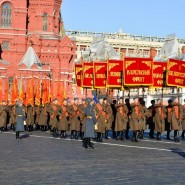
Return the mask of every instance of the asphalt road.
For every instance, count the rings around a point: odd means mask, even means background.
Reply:
[[[24,133],[23,138],[17,141],[13,132],[8,132],[0,133],[0,185],[83,185],[121,185],[125,184],[150,185],[168,184],[183,185],[185,184],[185,140],[178,143],[170,142],[166,140],[158,141],[146,139],[143,140],[138,143],[134,143],[130,141],[118,141],[110,139],[105,141],[102,143],[95,143],[95,149],[86,149],[82,148],[82,142],[68,139],[64,140],[52,138],[49,132],[44,133],[37,131],[30,133]]]

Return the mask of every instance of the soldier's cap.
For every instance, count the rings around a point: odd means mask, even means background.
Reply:
[[[82,101],[86,101],[86,99],[84,98],[82,98]]]
[[[133,99],[133,100],[138,99],[138,96],[134,96]]]
[[[102,95],[99,95],[98,98],[98,100],[103,99],[106,97]]]
[[[65,102],[63,101],[69,101],[65,98],[61,101]]]
[[[173,102],[177,97],[174,96],[169,99]]]
[[[106,98],[105,96],[103,100],[107,100],[107,96]]]
[[[123,97],[119,97],[119,101],[121,98],[123,101]]]
[[[59,100],[56,98],[55,97],[52,101],[52,102],[57,101]]]
[[[89,104],[94,100],[91,98],[86,98],[86,102]]]
[[[76,97],[75,96],[74,101],[78,100],[80,99]]]
[[[161,98],[158,98],[157,101],[162,100]]]
[[[2,102],[6,102],[6,100],[2,100]]]
[[[170,98],[168,101],[168,103],[172,103],[173,102]]]

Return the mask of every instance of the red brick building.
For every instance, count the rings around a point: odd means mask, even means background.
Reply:
[[[65,89],[67,97],[73,97],[74,93],[72,90],[72,81],[73,63],[76,56],[76,44],[67,36],[61,34],[61,30],[63,26],[61,19],[60,10],[62,0],[1,0],[0,3],[0,69],[0,75],[3,76],[12,78],[14,75],[27,77],[26,76],[34,75],[38,76],[41,75],[42,77],[47,76],[55,80],[60,79],[65,85]],[[27,50],[31,45],[33,47],[40,61],[43,65],[42,69],[41,69],[34,65],[29,68],[27,68],[24,64],[18,65],[22,59],[25,54]],[[6,62],[10,63],[7,66]]]

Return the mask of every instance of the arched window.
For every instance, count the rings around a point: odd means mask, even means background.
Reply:
[[[48,15],[49,14],[45,13],[43,15],[43,31],[47,31],[48,29]]]
[[[11,27],[12,25],[12,8],[10,3],[6,2],[2,4],[1,11],[1,26],[4,27]]]

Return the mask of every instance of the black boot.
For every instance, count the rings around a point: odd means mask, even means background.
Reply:
[[[125,132],[123,131],[121,131],[121,134],[120,139],[122,140],[126,140],[124,139],[125,137]]]
[[[70,138],[73,139],[74,139],[74,129],[73,131],[72,129]]]
[[[120,131],[116,132],[116,140],[119,140],[120,138]]]
[[[79,138],[79,133],[80,135],[79,131],[76,131],[75,134],[75,139],[78,140]]]
[[[92,143],[90,138],[88,138],[88,144],[90,148],[94,149],[94,144]]]
[[[86,150],[88,147],[88,138],[84,138],[83,141],[83,146]]]
[[[185,130],[183,130],[181,136],[182,140],[183,139],[185,138],[184,135],[185,134]]]
[[[155,139],[154,134],[154,130],[152,129],[150,129],[150,131],[149,135],[151,139]]]
[[[161,136],[160,132],[157,132],[157,138],[155,139],[160,140],[161,140]]]
[[[105,139],[108,139],[108,130],[106,130],[105,133]]]
[[[174,140],[175,142],[179,142],[179,139],[177,137],[177,130],[174,130]]]
[[[137,132],[135,132],[135,140],[134,138],[135,142],[139,142],[137,139]]]
[[[83,141],[84,136],[84,132],[81,132],[81,138]]]
[[[57,137],[57,132],[56,128],[53,128],[53,137]]]
[[[170,130],[167,130],[167,138],[165,139],[170,140],[171,140],[170,135]]]

